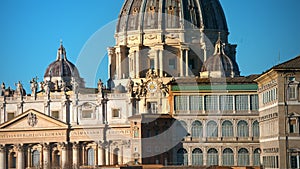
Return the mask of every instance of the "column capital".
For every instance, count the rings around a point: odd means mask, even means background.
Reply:
[[[24,148],[22,144],[16,144],[18,145],[14,145],[14,146],[16,150],[16,151],[21,152],[25,151],[24,150]]]
[[[67,148],[68,143],[66,142],[63,142],[59,143],[59,145],[62,150],[66,150]]]
[[[0,144],[0,152],[5,152],[6,150],[6,146],[2,144]]]
[[[47,151],[48,150],[50,149],[50,144],[48,143],[43,143],[42,146],[43,146],[43,150]]]

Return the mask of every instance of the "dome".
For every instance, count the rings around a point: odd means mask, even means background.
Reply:
[[[66,53],[66,51],[62,44],[58,50],[58,52],[56,61],[55,61],[48,66],[45,72],[44,77],[66,77],[79,76],[78,70],[74,64],[67,60]]]
[[[223,10],[219,0],[183,0],[185,1],[177,0],[150,0],[146,1],[140,0],[126,0],[121,10],[117,27],[117,32],[122,32],[138,30],[161,29],[182,29],[191,27],[209,30],[216,30],[224,32],[228,32],[228,28]]]
[[[216,44],[215,51],[214,55],[208,58],[204,63],[201,70],[202,78],[203,76],[212,77],[232,77],[239,76],[240,74],[239,68],[238,65],[235,60],[231,59],[230,57],[225,54],[222,42],[219,37],[219,39]]]
[[[47,68],[44,75],[44,81],[50,81],[57,86],[61,85],[63,81],[64,82],[70,90],[72,87],[72,80],[75,79],[79,86],[80,87],[84,87],[84,80],[80,77],[79,72],[75,65],[69,61],[68,60],[66,56],[66,51],[61,42],[61,44],[59,48],[57,53],[57,57],[55,61],[50,64]]]

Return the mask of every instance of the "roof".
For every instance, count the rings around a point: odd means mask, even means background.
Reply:
[[[193,77],[189,78],[179,78],[172,82],[172,85],[188,83],[189,84],[225,84],[223,83],[232,84],[244,84],[246,83],[251,84],[255,84],[257,83],[253,80],[260,76],[261,75],[254,74],[253,75],[236,77],[218,78],[202,78],[196,77],[198,78]]]
[[[272,68],[270,69],[300,69],[300,56],[298,56],[294,58],[285,62],[275,66]]]

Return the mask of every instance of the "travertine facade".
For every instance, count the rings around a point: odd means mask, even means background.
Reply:
[[[31,94],[26,94],[21,82],[17,82],[15,91],[2,83],[0,93],[0,169],[13,168],[76,168],[85,166],[90,167],[109,165],[135,164],[139,163],[146,164],[181,165],[208,166],[214,165],[227,166],[263,166],[267,168],[300,168],[299,149],[299,78],[299,57],[291,61],[273,68],[264,74],[241,77],[235,54],[236,45],[228,44],[228,29],[223,10],[218,0],[126,0],[122,8],[116,30],[116,45],[108,48],[109,62],[109,78],[107,86],[100,79],[96,88],[86,88],[77,68],[67,58],[66,51],[62,44],[59,47],[56,60],[46,68],[43,82],[39,85],[36,78],[31,80]]]

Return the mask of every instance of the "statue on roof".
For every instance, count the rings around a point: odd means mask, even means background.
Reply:
[[[79,90],[79,85],[77,81],[76,82],[75,78],[72,78],[72,82],[71,80],[72,85],[72,89],[74,93],[74,94],[78,94]]]
[[[98,93],[103,95],[103,91],[104,87],[103,83],[101,79],[99,79],[97,84],[98,92]]]
[[[5,94],[5,85],[4,81],[1,85],[0,96],[4,96]]]
[[[15,94],[21,96],[23,96],[23,86],[19,80],[18,83],[15,84],[16,88]]]
[[[133,95],[133,91],[134,93],[133,89],[134,85],[134,81],[130,78],[129,78],[127,86],[128,93],[130,93],[132,98]]]
[[[37,78],[33,78],[30,82],[30,87],[32,92],[31,96],[32,96],[36,97],[38,86],[37,79],[39,78],[35,77]]]

